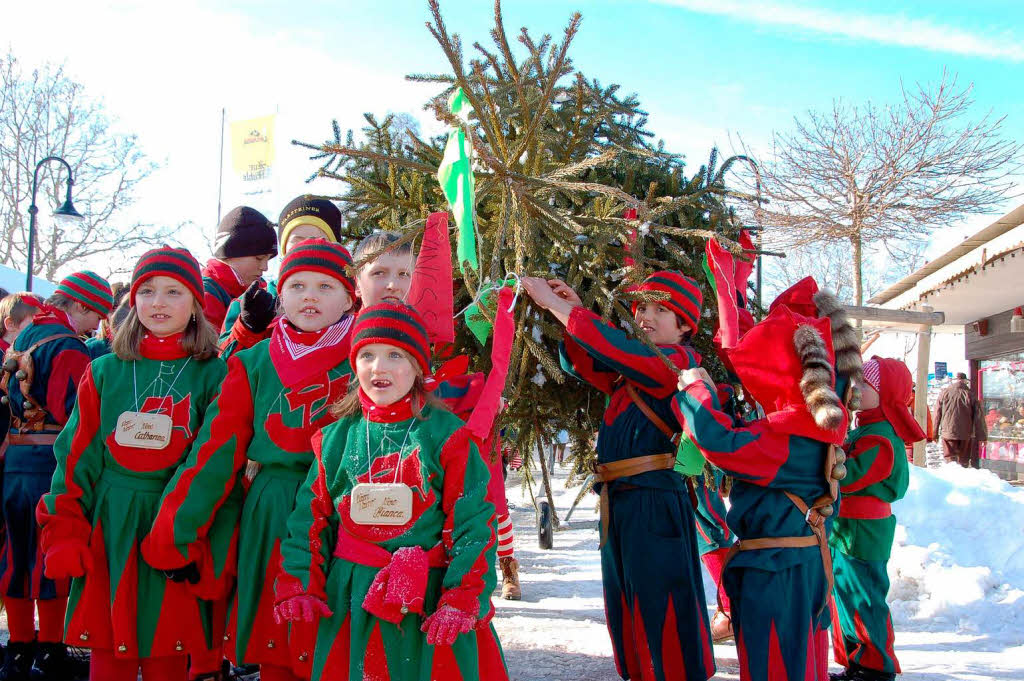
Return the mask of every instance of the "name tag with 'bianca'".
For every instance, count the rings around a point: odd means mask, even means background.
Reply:
[[[115,433],[115,442],[121,446],[149,449],[163,449],[170,443],[173,424],[171,418],[165,414],[125,411],[118,417]]]
[[[412,490],[408,485],[401,483],[386,484],[380,483],[359,483],[352,489],[351,497],[350,518],[357,525],[405,525],[412,519]]]

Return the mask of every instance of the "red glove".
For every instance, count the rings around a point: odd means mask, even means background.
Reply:
[[[431,645],[440,645],[449,646],[453,644],[459,634],[471,632],[477,621],[476,617],[453,607],[445,605],[425,619],[420,631],[427,632],[427,643]]]
[[[274,611],[274,619],[278,625],[288,621],[313,623],[317,618],[328,618],[333,614],[324,601],[316,596],[301,594],[284,599],[276,604]]]
[[[51,546],[44,557],[45,576],[51,579],[64,579],[70,577],[81,577],[93,569],[93,561],[87,545],[78,541],[62,541]]]

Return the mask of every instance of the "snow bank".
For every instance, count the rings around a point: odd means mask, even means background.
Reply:
[[[911,468],[910,488],[905,498],[893,506],[899,523],[888,571],[892,584],[889,595],[895,628],[914,631],[954,631],[967,634],[985,634],[993,644],[1024,644],[1024,489],[1012,487],[989,472],[947,464],[935,469]]]

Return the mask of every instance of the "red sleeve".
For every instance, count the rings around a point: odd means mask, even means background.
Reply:
[[[731,417],[719,408],[716,397],[704,381],[697,381],[678,393],[672,403],[672,408],[684,432],[698,448],[707,460],[727,473],[750,483],[767,487],[779,484],[784,486],[788,481],[779,477],[789,455],[789,437],[772,431],[767,421],[761,420],[742,426],[736,426]]]
[[[56,354],[52,361],[46,391],[46,408],[60,426],[67,422],[76,401],[78,385],[86,374],[91,359],[83,344],[76,342],[75,346],[67,347]]]

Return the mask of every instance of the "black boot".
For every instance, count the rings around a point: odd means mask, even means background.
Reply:
[[[10,642],[7,647],[4,663],[0,670],[0,681],[30,681],[30,670],[32,666],[35,643],[31,642]]]
[[[30,675],[31,681],[64,681],[71,677],[68,661],[67,647],[63,643],[41,642],[36,644],[36,649]]]
[[[860,677],[856,676],[861,668],[860,665],[851,662],[849,666],[839,673],[829,673],[829,681],[855,681]]]

